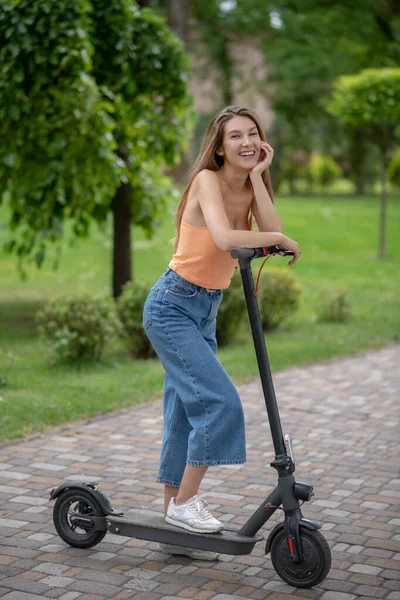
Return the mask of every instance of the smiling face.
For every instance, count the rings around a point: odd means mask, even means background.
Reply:
[[[227,122],[224,129],[222,147],[216,151],[218,154],[224,157],[224,162],[236,167],[247,170],[251,170],[259,161],[261,145],[261,140],[258,129],[253,120],[245,116],[235,116]]]

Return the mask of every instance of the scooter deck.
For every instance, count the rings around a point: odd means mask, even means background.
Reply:
[[[107,515],[106,520],[107,531],[114,534],[152,541],[194,548],[228,554],[243,555],[251,553],[255,544],[263,540],[265,536],[259,535],[248,537],[238,535],[239,527],[235,528],[231,525],[225,528],[221,532],[204,534],[196,533],[168,524],[162,516],[146,510],[135,509],[127,511],[121,516]]]

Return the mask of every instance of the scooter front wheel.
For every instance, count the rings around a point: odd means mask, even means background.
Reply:
[[[91,493],[84,490],[69,489],[64,492],[57,498],[53,511],[53,522],[58,534],[65,542],[71,546],[81,548],[89,548],[94,546],[102,540],[107,532],[102,530],[96,530],[90,517],[104,517],[104,514],[98,501]]]
[[[331,554],[329,546],[322,534],[317,530],[312,530],[301,528],[300,533],[303,556],[302,563],[294,563],[290,554],[288,543],[283,528],[274,537],[271,544],[271,560],[274,568],[278,575],[287,583],[292,586],[300,588],[310,588],[317,585],[326,578],[331,566]]]

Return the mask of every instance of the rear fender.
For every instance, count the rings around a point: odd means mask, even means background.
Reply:
[[[67,490],[73,489],[84,490],[95,498],[100,505],[104,515],[109,515],[122,516],[123,512],[113,507],[105,494],[98,488],[96,483],[89,483],[78,481],[73,481],[62,484],[51,491],[49,500],[53,500],[59,497]]]

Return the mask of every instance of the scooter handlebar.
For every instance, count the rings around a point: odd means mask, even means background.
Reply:
[[[231,250],[231,254],[232,258],[243,259],[251,259],[260,258],[269,255],[274,254],[278,254],[281,256],[293,256],[294,254],[292,251],[283,249],[278,246],[267,246],[269,247],[255,248],[235,248]]]

